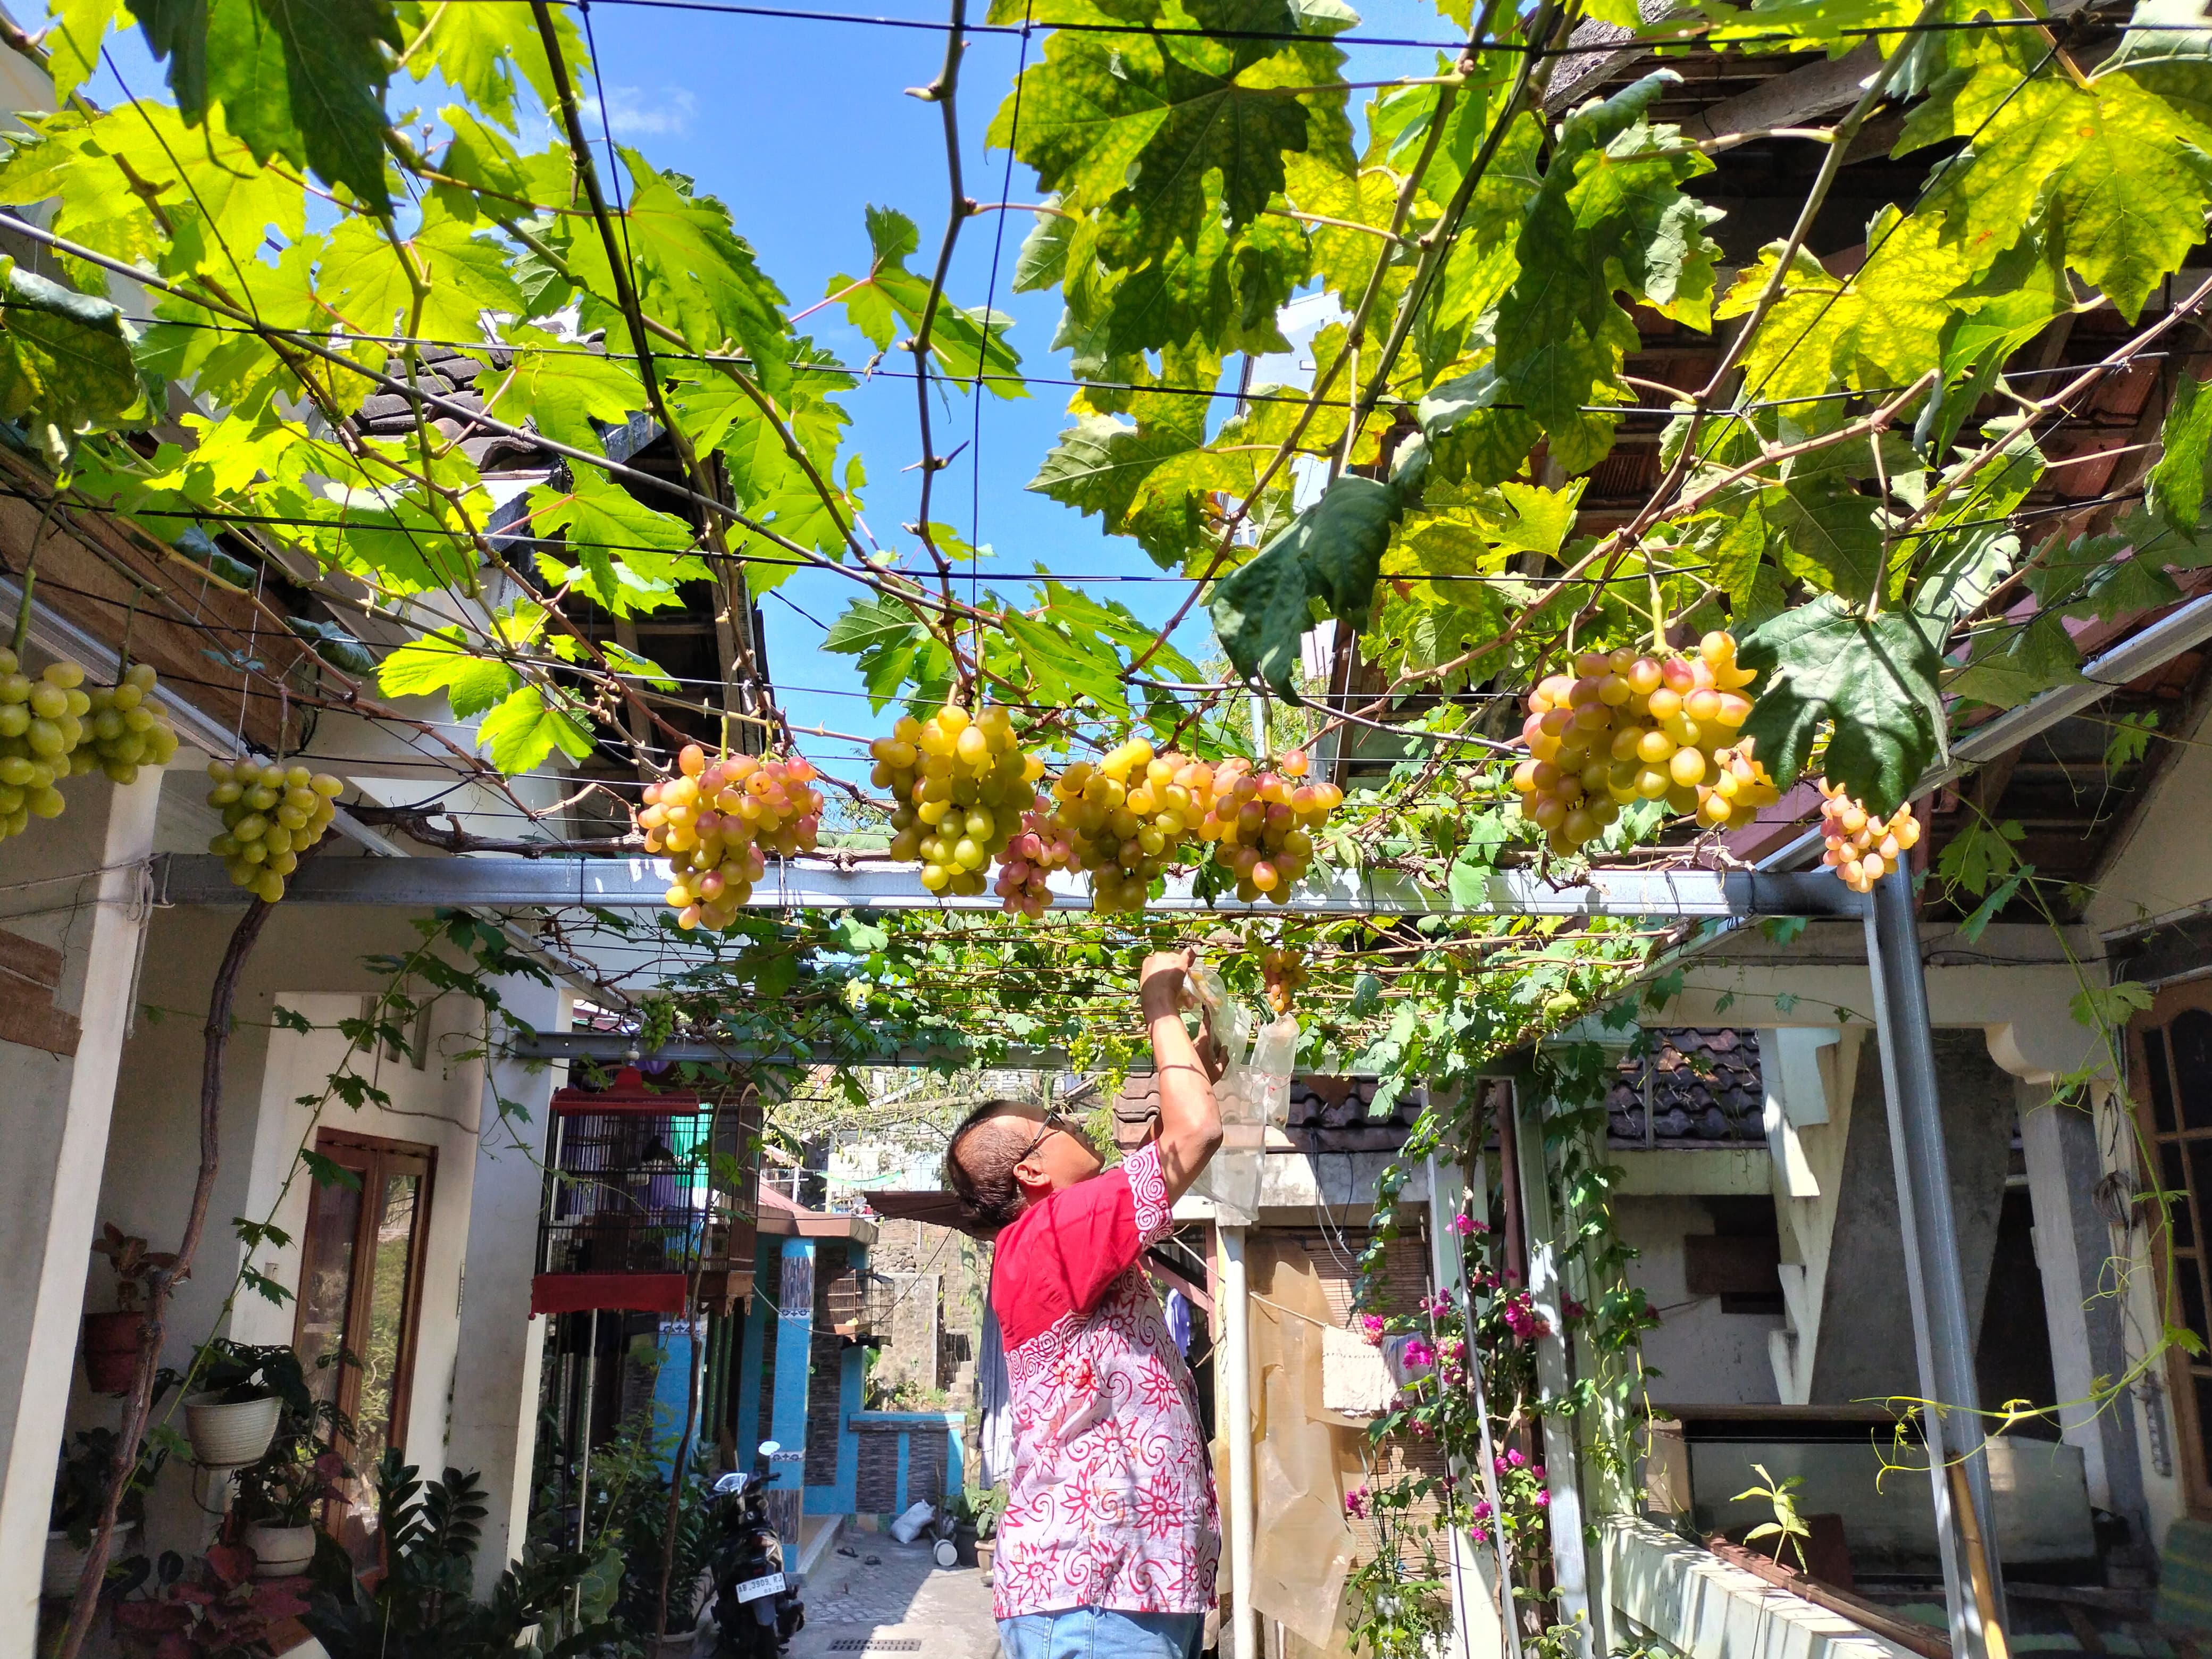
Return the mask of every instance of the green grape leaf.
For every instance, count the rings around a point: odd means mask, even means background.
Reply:
[[[1571,472],[1588,471],[1609,452],[1617,416],[1588,407],[1629,400],[1619,379],[1626,354],[1639,349],[1638,331],[1615,298],[1616,291],[1698,326],[1709,322],[1718,246],[1705,234],[1705,225],[1720,216],[1678,188],[1714,164],[1670,127],[1650,125],[1645,112],[1680,76],[1661,70],[1602,101],[1583,105],[1562,123],[1556,150],[1525,213],[1517,247],[1520,271],[1499,303],[1492,333],[1498,343],[1496,374],[1548,434],[1553,455]]]
[[[624,147],[620,151],[633,186],[616,236],[636,271],[639,301],[645,313],[675,329],[695,351],[719,351],[740,344],[750,358],[755,378],[772,394],[781,396],[790,381],[793,346],[782,313],[783,295],[758,267],[751,247],[733,228],[728,211],[719,201],[680,189],[675,176],[660,174],[635,150]],[[611,328],[623,328],[620,313],[611,309],[617,289],[604,239],[586,222],[571,232],[566,252],[572,272],[603,306]]]
[[[1833,722],[1825,760],[1826,776],[1844,787],[1872,812],[1886,817],[1901,806],[1913,786],[1943,752],[1947,724],[1936,683],[1941,664],[1936,643],[1918,620],[1905,612],[1886,611],[1869,620],[1856,608],[1826,594],[1763,623],[1747,635],[1738,654],[1742,665],[1764,676],[1743,734],[1756,740],[1756,754],[1778,784],[1786,788],[1800,777],[1822,723]]]
[[[1395,487],[1361,477],[1346,475],[1334,481],[1322,496],[1245,565],[1216,585],[1208,602],[1218,635],[1239,677],[1261,679],[1288,702],[1298,704],[1302,639],[1312,625],[1315,603],[1358,632],[1366,627],[1382,559],[1403,505]]]
[[[2161,455],[2148,477],[2145,503],[2168,528],[2185,533],[2193,532],[2203,520],[2208,469],[2212,469],[2212,392],[2191,374],[2179,377],[2161,432]]]
[[[553,441],[589,452],[602,449],[601,428],[620,425],[647,403],[643,386],[629,366],[611,357],[527,349],[520,352],[489,404],[491,413],[514,425],[529,417],[541,434]]]
[[[695,545],[695,532],[684,520],[647,506],[595,468],[579,466],[566,492],[541,488],[532,491],[532,526],[536,531],[565,531],[567,547],[586,574],[585,590],[595,601],[620,617],[659,605],[641,602],[641,594],[671,588],[677,580],[702,578],[708,574],[703,562],[689,555]],[[645,586],[622,580],[617,566]]]
[[[1854,389],[1904,386],[1940,362],[1942,331],[1954,312],[1945,298],[1971,274],[1966,258],[1941,241],[1942,222],[1924,211],[1905,217],[1885,206],[1868,228],[1866,263],[1848,276],[1833,276],[1802,248],[1744,359],[1744,400],[1784,399],[1821,394],[1838,384]],[[1771,278],[1784,244],[1775,243],[1742,272],[1713,314],[1722,319],[1750,314]]]
[[[1077,212],[1106,211],[1116,221],[1117,264],[1133,265],[1164,254],[1177,240],[1195,244],[1209,220],[1224,218],[1231,232],[1249,223],[1286,187],[1285,153],[1317,153],[1350,161],[1342,89],[1287,95],[1278,88],[1328,87],[1340,81],[1343,53],[1318,38],[1286,42],[1268,37],[1299,30],[1298,15],[1279,0],[1155,0],[1114,20],[1193,30],[1186,34],[1061,31],[1048,37],[1042,61],[1026,70],[994,120],[986,141],[1036,168],[1041,185]]]
[[[1199,535],[1203,496],[1194,491],[1132,517],[1146,480],[1164,465],[1201,448],[1204,434],[1181,425],[1128,425],[1110,416],[1085,414],[1048,453],[1026,488],[1101,520],[1110,532],[1133,534],[1164,565],[1177,564]]]
[[[1512,406],[1515,392],[1490,365],[1432,386],[1419,402],[1418,418],[1432,447],[1432,466],[1447,480],[1477,484],[1498,483],[1521,470],[1541,432],[1535,420],[1522,409]]]
[[[42,38],[49,55],[46,67],[54,84],[55,97],[64,101],[99,70],[103,40],[110,28],[130,16],[121,0],[50,0],[49,9],[52,21]]]
[[[899,688],[917,667],[927,669],[930,654],[943,655],[943,647],[932,638],[911,607],[885,594],[870,593],[853,600],[826,632],[822,647],[831,653],[854,656],[875,709],[878,711],[896,695]]]
[[[586,759],[595,747],[588,723],[549,699],[560,696],[534,684],[526,684],[515,690],[483,718],[477,728],[478,742],[488,748],[494,765],[510,776],[532,771],[544,763],[556,748],[573,760]]]
[[[1965,138],[1971,149],[1941,163],[1919,214],[1941,214],[1946,242],[1962,249],[1978,270],[2018,240],[2022,228],[2040,211],[2063,243],[2066,264],[2108,297],[2123,317],[2133,323],[2150,292],[2203,240],[2206,209],[2212,198],[2212,129],[2137,81],[2125,67],[2108,67],[2079,85],[2026,30],[1991,29],[1969,33],[1948,43],[1953,63],[1908,118],[1893,153],[1901,155],[1930,144]]]
[[[2009,623],[1977,634],[1967,663],[1946,678],[1945,693],[1999,708],[2014,707],[2044,691],[2081,681],[2080,656],[2059,614],[2050,612],[2036,615],[2024,626]]]
[[[107,301],[73,292],[0,256],[0,279],[4,279],[7,303],[0,313],[0,416],[28,424],[52,460],[65,459],[77,434],[114,424],[149,395],[132,355],[132,341],[118,307]]]
[[[866,276],[831,277],[824,295],[844,305],[848,319],[879,351],[890,349],[902,324],[912,334],[918,334],[928,299],[929,281],[906,269],[904,260],[917,251],[920,237],[913,221],[901,212],[870,205],[865,215],[872,252]],[[945,377],[968,390],[981,377],[982,386],[1002,398],[1021,398],[1029,395],[1020,378],[1020,359],[1003,338],[1012,320],[999,311],[963,309],[941,295],[931,320],[930,349]]]
[[[1063,634],[1049,613],[1040,620],[1011,610],[1001,613],[1000,620],[1030,675],[1040,701],[1066,704],[1078,698],[1089,698],[1110,713],[1125,714],[1129,706],[1119,678],[1121,663],[1109,645],[1096,635]]]
[[[378,670],[378,684],[386,696],[425,696],[445,691],[456,720],[469,720],[501,702],[515,690],[520,682],[514,672],[497,658],[476,654],[456,626],[431,631],[405,643],[386,655]]]
[[[1886,548],[1873,501],[1855,491],[1841,477],[1824,473],[1802,482],[1794,479],[1764,504],[1768,530],[1781,538],[1778,562],[1790,575],[1862,605],[1873,595],[1883,575]]]
[[[377,672],[376,659],[356,635],[336,623],[291,616],[285,617],[286,625],[308,645],[317,657],[347,673],[362,677]]]
[[[222,105],[231,131],[245,141],[260,163],[279,155],[349,191],[356,201],[380,212],[389,202],[382,136],[387,120],[383,106],[392,58],[404,45],[387,0],[132,0],[158,58],[165,54],[148,14],[158,15],[173,49],[169,80],[185,118],[197,126],[204,118],[209,100]]]
[[[510,131],[516,130],[516,98],[526,87],[546,108],[556,104],[556,91],[541,33],[530,7],[445,3],[428,6],[427,23],[409,46],[404,64],[418,80],[436,73],[479,111]],[[562,53],[572,77],[588,79],[592,64],[583,35],[568,8],[560,7],[551,12]]]

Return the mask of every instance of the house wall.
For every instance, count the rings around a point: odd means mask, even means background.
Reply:
[[[1639,1252],[1629,1270],[1630,1283],[1643,1290],[1661,1322],[1642,1336],[1642,1354],[1645,1370],[1659,1373],[1649,1383],[1650,1397],[1661,1404],[1763,1404],[1778,1401],[1769,1353],[1770,1334],[1784,1328],[1779,1315],[1725,1313],[1717,1297],[1693,1297],[1686,1288],[1684,1237],[1713,1232],[1713,1218],[1706,1203],[1694,1196],[1617,1198],[1614,1206],[1615,1225],[1622,1241]]]
[[[2212,734],[2212,714],[2206,715],[2185,738],[2131,824],[2121,831],[2123,838],[2083,915],[2091,930],[2102,933],[2128,927],[2149,919],[2212,904],[2212,858],[2207,858],[2206,824],[2212,822],[2212,751],[2203,740]]]

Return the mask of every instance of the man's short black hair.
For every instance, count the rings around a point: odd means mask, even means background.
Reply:
[[[1014,1172],[1021,1155],[1011,1135],[972,1136],[973,1130],[993,1119],[1036,1109],[1032,1103],[1001,1098],[989,1101],[972,1110],[952,1133],[945,1157],[944,1173],[946,1184],[959,1203],[964,1218],[981,1232],[994,1233],[1010,1224],[1023,1210],[1027,1200]]]

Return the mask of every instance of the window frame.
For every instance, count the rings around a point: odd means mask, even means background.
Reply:
[[[2212,981],[2186,981],[2158,988],[2151,1007],[2136,1015],[2127,1026],[2128,1097],[2135,1126],[2153,1164],[2138,1188],[2166,1188],[2163,1148],[2203,1146],[2212,1151],[2212,1125],[2193,1129],[2184,1120],[2171,1027],[2185,1013],[2212,1014]],[[2206,1443],[2212,1428],[2198,1408],[2198,1384],[2212,1382],[2212,1358],[2198,1363],[2177,1345],[2166,1355],[2165,1375],[2174,1449],[2175,1477],[2185,1510],[2192,1519],[2212,1520],[2212,1449]],[[2146,1200],[2142,1206],[2161,1320],[2169,1306],[2185,1328],[2189,1304],[2173,1281],[2173,1269],[2197,1269],[2204,1319],[2212,1326],[2212,1240],[2204,1225],[2212,1217],[2212,1189],[2199,1192],[2190,1183],[2194,1158],[2179,1152],[2184,1198],[2191,1215],[2191,1244],[2175,1244],[2171,1218],[2163,1206]],[[2174,1130],[2160,1129],[2152,1091],[2154,1045],[2172,1100]]]

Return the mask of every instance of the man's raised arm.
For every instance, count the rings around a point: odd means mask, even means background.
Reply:
[[[1181,1004],[1185,976],[1194,963],[1194,949],[1152,953],[1145,957],[1140,974],[1140,1002],[1149,1029],[1158,1080],[1161,1115],[1158,1146],[1170,1203],[1182,1196],[1219,1146],[1223,1133],[1211,1077],[1182,1018]]]

